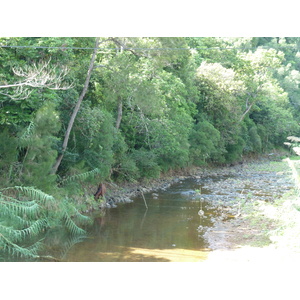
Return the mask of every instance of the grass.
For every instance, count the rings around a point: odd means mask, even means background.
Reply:
[[[297,208],[299,201],[299,197],[295,194],[291,195],[288,195],[278,201],[282,202],[278,205],[277,213],[277,217],[279,221],[280,225],[277,229],[271,233],[271,238],[274,242],[276,247],[292,250],[300,253],[300,212]]]
[[[280,198],[270,202],[251,200],[251,194],[247,195],[248,200],[245,204],[241,202],[241,219],[243,222],[243,227],[240,231],[240,245],[247,245],[253,247],[263,247],[272,245],[277,248],[300,252],[300,207],[299,190],[297,190],[295,185],[295,189],[287,193]],[[259,172],[278,172],[282,173],[282,176],[296,176],[292,174],[291,169],[287,161],[281,161],[273,161],[254,166],[251,170]],[[295,167],[298,173],[300,172],[300,164],[295,163]],[[299,161],[300,157],[293,157],[293,161]]]
[[[255,166],[251,167],[252,172],[253,171],[262,172],[284,172],[287,170],[287,166],[285,162],[283,161],[270,161],[259,164],[255,164]]]
[[[253,247],[263,247],[272,245],[277,249],[281,249],[300,252],[300,213],[299,209],[300,205],[300,201],[294,190],[272,203],[267,203],[262,201],[258,202],[250,203],[244,206],[242,211],[245,224],[245,229],[241,238],[240,244],[247,245]]]

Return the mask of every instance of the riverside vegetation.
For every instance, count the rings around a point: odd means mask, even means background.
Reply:
[[[44,241],[52,230],[66,231],[75,241],[84,236],[86,227],[91,221],[83,212],[104,206],[92,198],[100,181],[112,186],[119,185],[125,182],[147,182],[171,173],[208,165],[227,165],[242,162],[243,158],[269,153],[281,147],[288,136],[300,136],[299,128],[300,38],[209,38],[117,38],[54,38],[50,37],[38,38],[0,38],[0,260],[31,259],[39,258]]]

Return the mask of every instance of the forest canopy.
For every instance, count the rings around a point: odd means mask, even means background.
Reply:
[[[94,38],[0,38],[0,116],[1,138],[0,159],[1,185],[30,185],[49,192],[62,179],[97,169],[101,179],[128,180],[155,177],[167,170],[208,163],[228,163],[241,160],[243,155],[263,152],[282,145],[287,136],[299,134],[299,101],[300,65],[299,38],[209,38],[158,38],[127,38],[123,37],[99,38],[97,47]],[[63,148],[63,142],[73,110],[83,90],[93,51],[95,58],[83,98],[70,131],[67,147]],[[56,170],[52,171],[53,165],[63,150],[64,155]]]

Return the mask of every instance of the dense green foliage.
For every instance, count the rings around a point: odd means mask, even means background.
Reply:
[[[229,163],[241,161],[243,156],[253,153],[262,153],[282,146],[287,136],[299,136],[300,86],[300,38],[101,38],[95,64],[86,93],[72,128],[67,148],[57,171],[53,173],[53,166],[62,150],[63,141],[72,112],[82,91],[95,42],[93,38],[15,38],[0,38],[0,44],[12,47],[0,47],[0,187],[1,210],[0,229],[0,247],[10,253],[26,255],[26,238],[29,234],[33,240],[45,230],[54,226],[50,219],[58,219],[74,233],[82,233],[72,219],[84,205],[93,201],[92,195],[99,181],[133,181],[158,177],[162,172],[211,163]],[[51,194],[51,205],[42,200],[39,193]],[[22,187],[22,194],[26,191],[39,191],[32,197],[15,192]],[[37,248],[32,243],[30,255],[34,255]]]
[[[90,219],[80,213],[68,199],[64,199],[64,201],[56,201],[54,197],[34,188],[28,187],[16,186],[12,188],[5,188],[0,190],[0,261],[4,260],[8,253],[12,258],[17,257],[20,259],[32,259],[41,258],[39,252],[43,245],[42,241],[45,239],[46,231],[52,228],[58,228],[62,231],[68,232],[70,236],[82,236],[86,233],[80,226],[91,223]]]

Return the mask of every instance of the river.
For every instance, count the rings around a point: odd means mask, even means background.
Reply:
[[[103,262],[122,261],[138,261],[142,262],[149,261],[194,261],[205,259],[208,250],[208,244],[201,233],[202,229],[213,225],[211,218],[214,214],[214,210],[209,208],[208,202],[201,200],[199,195],[194,192],[202,187],[195,179],[187,179],[173,185],[166,191],[158,191],[154,193],[145,194],[145,200],[148,208],[146,208],[145,203],[142,197],[136,197],[132,203],[124,204],[120,204],[115,208],[107,210],[104,216],[94,214],[94,226],[90,231],[89,236],[85,241],[75,245],[68,253],[64,259],[66,261],[99,261]],[[198,212],[202,208],[206,217],[199,216]]]
[[[275,197],[279,196],[291,188],[292,183],[282,179],[277,170],[268,169],[267,171],[241,167],[239,169],[230,168],[230,172],[224,171],[219,174],[209,174],[205,176],[191,177],[177,182],[165,190],[159,190],[154,193],[145,193],[145,202],[142,196],[134,198],[132,203],[119,203],[117,207],[105,210],[105,214],[99,212],[93,214],[94,224],[88,231],[88,238],[70,243],[70,247],[62,256],[60,260],[67,262],[156,262],[183,261],[203,261],[212,250],[205,234],[209,228],[213,227],[216,221],[225,221],[237,215],[241,199],[245,201],[259,199],[265,201],[270,201]]]

